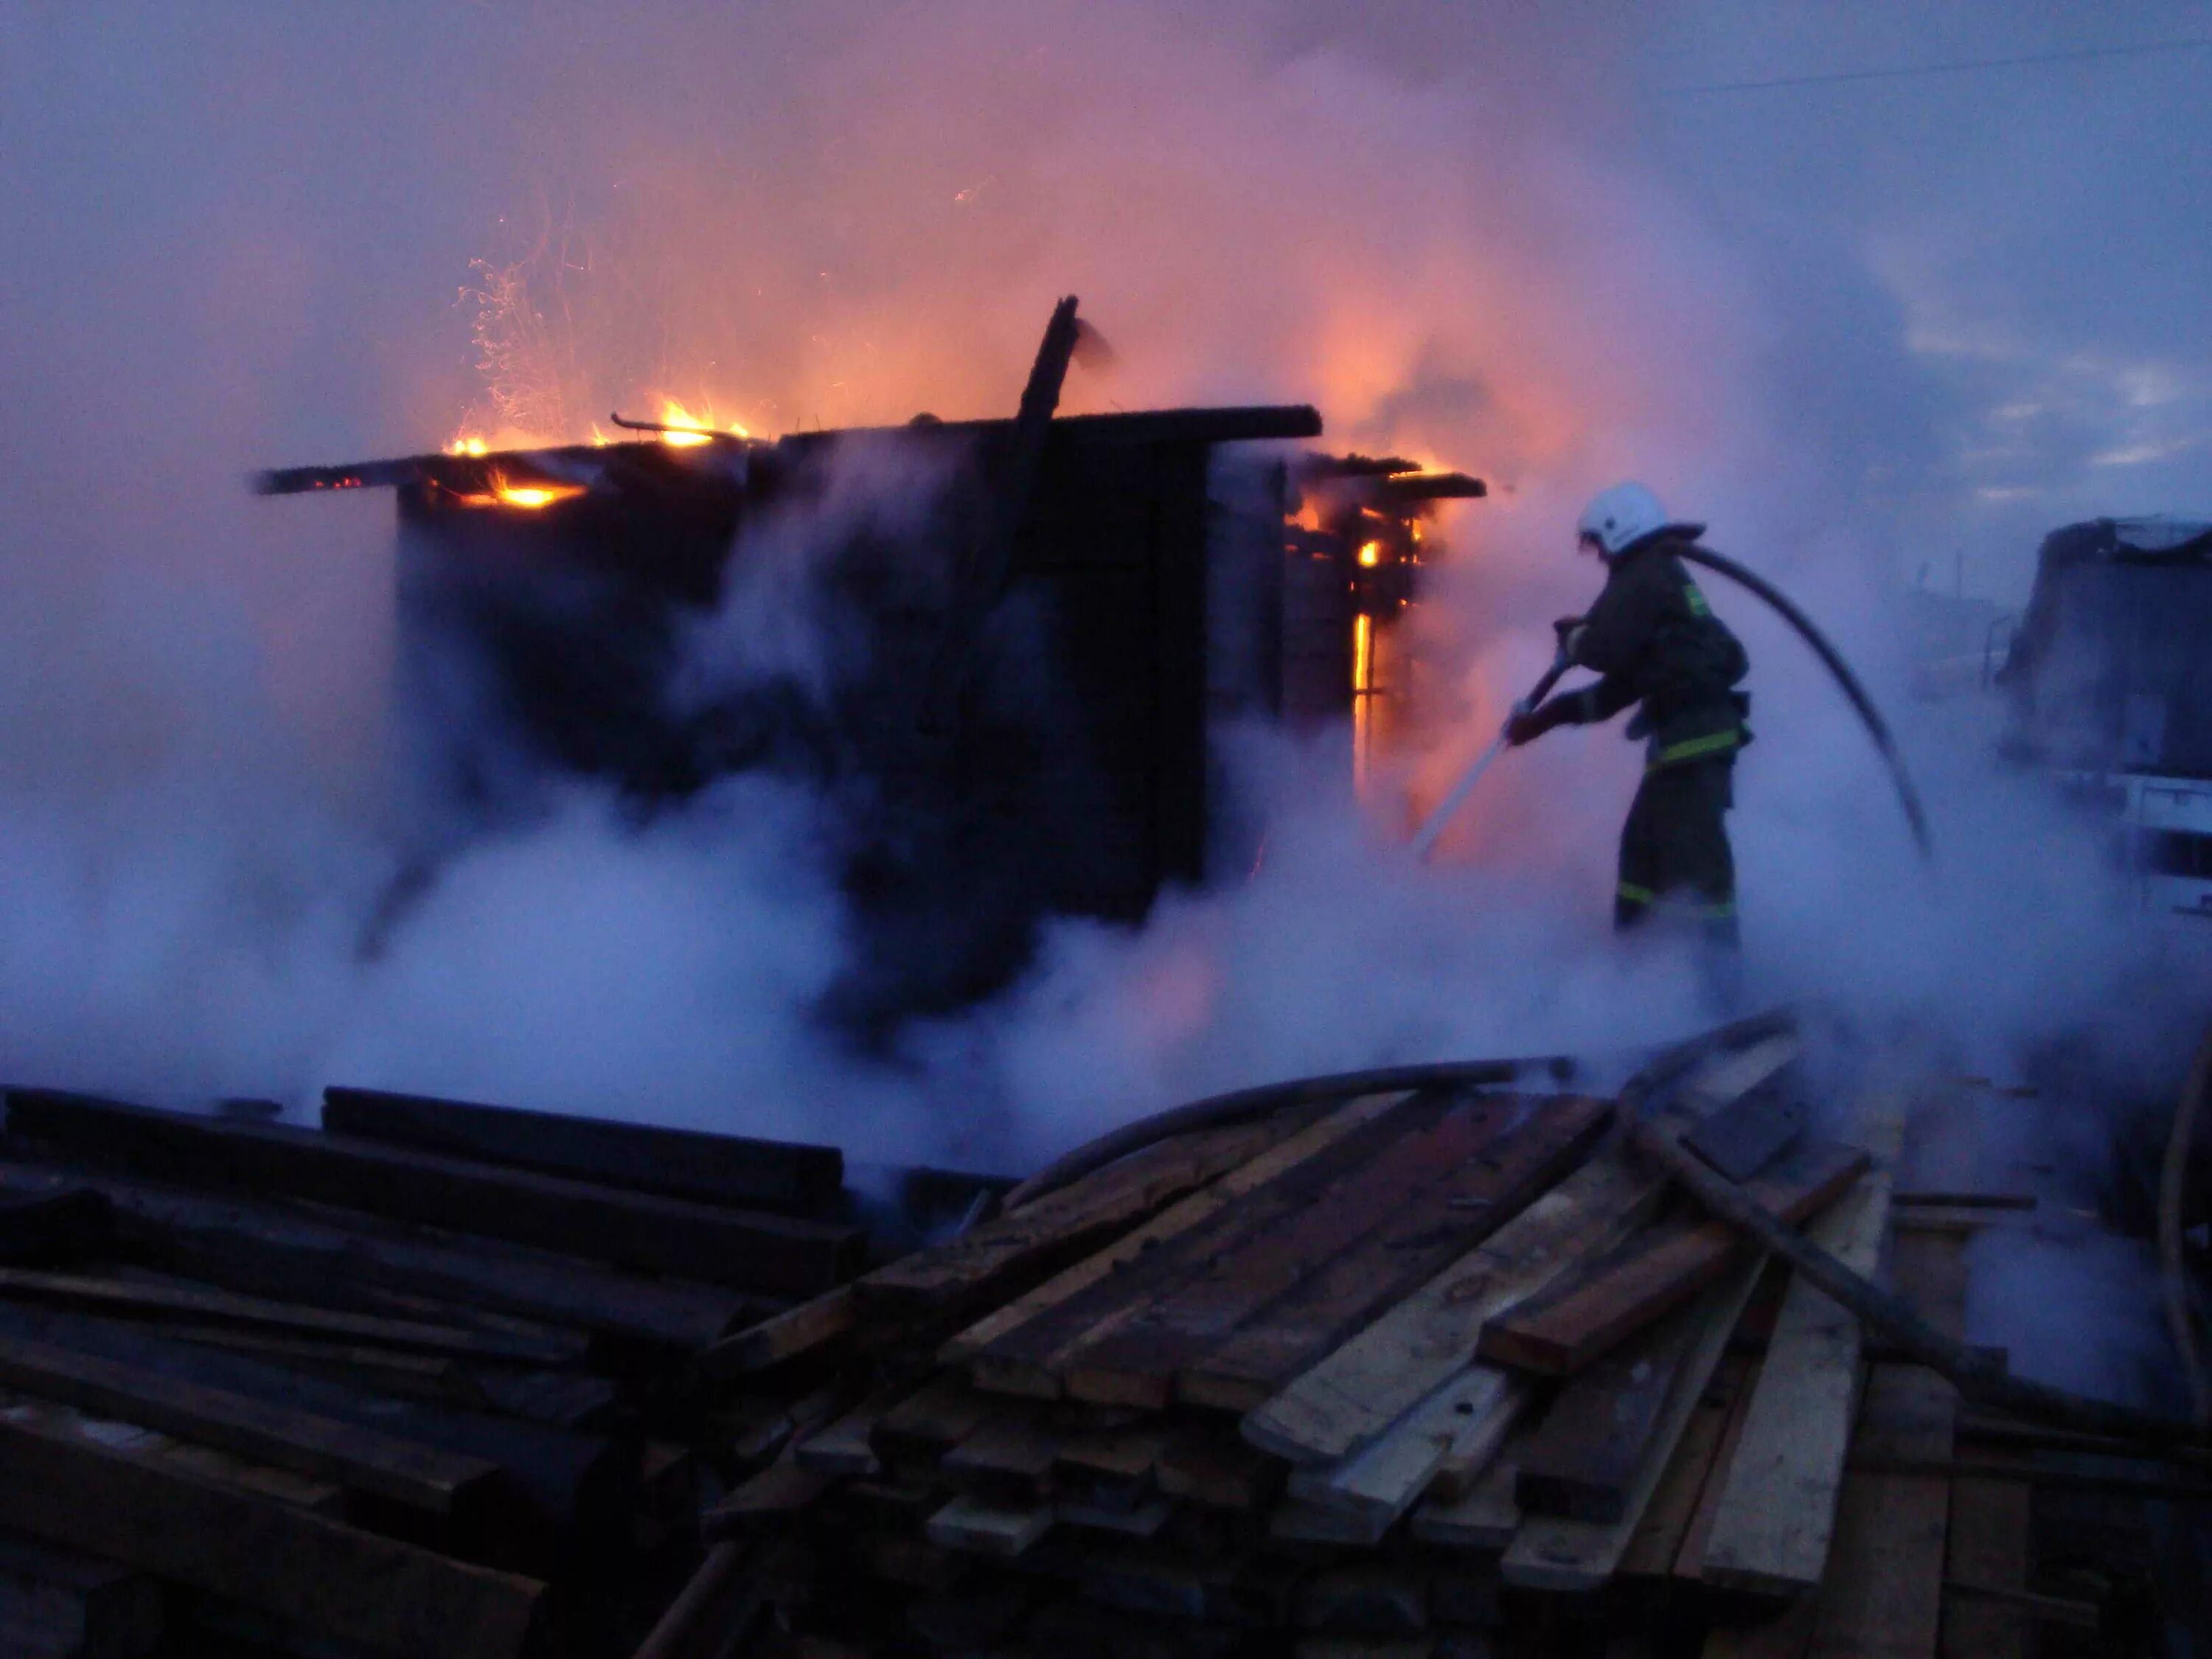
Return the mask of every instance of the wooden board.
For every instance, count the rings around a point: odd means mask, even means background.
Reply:
[[[1696,1408],[1618,1568],[1623,1577],[1662,1578],[1671,1576],[1685,1539],[1696,1517],[1702,1498],[1712,1477],[1736,1404],[1747,1390],[1747,1376],[1758,1362],[1753,1358],[1735,1353],[1725,1358],[1715,1378]]]
[[[520,1653],[533,1627],[541,1587],[530,1580],[471,1565],[280,1504],[270,1503],[0,1416],[0,1524],[258,1608],[325,1638],[393,1656],[486,1659]]]
[[[1531,1391],[1517,1380],[1479,1366],[1439,1390],[1383,1436],[1336,1465],[1304,1466],[1291,1472],[1288,1484],[1291,1496],[1307,1504],[1395,1520],[1419,1499],[1446,1459],[1457,1455],[1474,1471],[1494,1457],[1532,1402]]]
[[[245,1326],[311,1338],[498,1360],[559,1364],[575,1363],[583,1356],[582,1342],[542,1342],[517,1336],[420,1322],[350,1314],[298,1304],[280,1303],[176,1282],[156,1282],[112,1273],[64,1273],[0,1267],[0,1297],[60,1304],[112,1315]]]
[[[1559,1184],[1492,1237],[1300,1376],[1243,1421],[1241,1432],[1254,1445],[1297,1463],[1334,1460],[1362,1447],[1474,1360],[1485,1323],[1542,1288],[1583,1256],[1605,1247],[1640,1222],[1660,1201],[1665,1182],[1616,1152],[1607,1150]]]
[[[1252,1123],[1178,1136],[1148,1147],[944,1244],[921,1250],[865,1276],[854,1287],[864,1305],[895,1313],[963,1309],[1027,1290],[1162,1207],[1223,1176],[1296,1132],[1303,1121],[1293,1114]]]
[[[1462,1496],[1430,1499],[1414,1511],[1410,1528],[1416,1539],[1442,1546],[1484,1552],[1504,1551],[1518,1533],[1523,1519],[1516,1495],[1519,1471],[1516,1449],[1510,1443],[1487,1471]]]
[[[86,1186],[72,1186],[49,1192],[0,1195],[0,1263],[20,1267],[40,1267],[76,1261],[112,1249],[114,1236],[112,1207],[103,1194]]]
[[[1793,1277],[1721,1489],[1700,1566],[1701,1576],[1716,1584],[1769,1595],[1796,1595],[1817,1584],[1825,1571],[1859,1388],[1861,1332],[1857,1321],[1824,1293]],[[1888,1215],[1889,1172],[1878,1168],[1808,1231],[1811,1237],[1856,1273],[1870,1273],[1879,1259]]]
[[[1771,1082],[1747,1092],[1706,1117],[1682,1137],[1682,1145],[1725,1179],[1740,1184],[1752,1180],[1797,1141],[1803,1132],[1806,1112],[1802,1103]]]
[[[1003,1407],[944,1455],[939,1466],[944,1479],[957,1491],[969,1492],[993,1503],[1012,1505],[1044,1502],[1054,1496],[1054,1472],[1060,1448],[1060,1436],[1032,1413],[1011,1411]]]
[[[595,1333],[691,1350],[714,1341],[761,1306],[760,1301],[729,1288],[618,1273],[596,1262],[355,1216],[341,1226],[328,1217],[279,1204],[175,1188],[106,1171],[95,1175],[12,1160],[0,1164],[0,1187],[11,1193],[65,1193],[90,1180],[112,1207],[117,1234],[135,1254],[177,1273],[258,1294],[291,1296],[308,1286],[376,1286],[441,1297]]]
[[[142,1659],[160,1643],[165,1620],[161,1586],[143,1572],[15,1534],[0,1534],[0,1629],[12,1638],[28,1628],[53,1635],[51,1647],[26,1642],[21,1648],[22,1659],[46,1650],[59,1659]]]
[[[1517,1498],[1525,1514],[1609,1524],[1624,1518],[1631,1496],[1653,1457],[1681,1390],[1692,1384],[1688,1370],[1707,1332],[1711,1310],[1694,1305],[1669,1316],[1586,1370],[1560,1391],[1522,1448]]]
[[[259,1195],[271,1192],[684,1277],[743,1285],[773,1293],[809,1295],[832,1287],[857,1266],[862,1240],[851,1228],[715,1206],[326,1134],[291,1126],[191,1115],[54,1091],[9,1090],[8,1130],[100,1166],[126,1169]]]
[[[2005,1594],[2027,1590],[2032,1562],[2031,1457],[2017,1452],[1998,1452],[1991,1461],[2014,1462],[2024,1479],[1954,1478],[1949,1504],[1945,1572],[1947,1585],[1969,1585]],[[1947,1592],[1942,1618],[1939,1650],[1942,1659],[2025,1659],[2032,1633],[2028,1613],[2021,1605],[1990,1597]]]
[[[1200,1225],[1143,1251],[1108,1276],[1072,1296],[994,1343],[976,1364],[976,1376],[1018,1381],[1024,1372],[1042,1372],[1043,1389],[1058,1395],[1081,1354],[1146,1315],[1159,1298],[1202,1278],[1211,1267],[1248,1240],[1285,1224],[1312,1206],[1320,1194],[1407,1131],[1428,1126],[1442,1110],[1442,1102],[1403,1095],[1380,1105],[1343,1134],[1238,1197]]]
[[[1257,1510],[1273,1499],[1284,1484],[1285,1467],[1281,1462],[1216,1430],[1192,1430],[1178,1437],[1161,1456],[1157,1479],[1162,1492],[1210,1508],[1238,1510]]]
[[[107,1417],[140,1424],[435,1513],[448,1514],[497,1475],[497,1467],[486,1461],[422,1446],[361,1427],[53,1346],[0,1336],[0,1383]]]
[[[974,1389],[957,1374],[943,1374],[884,1413],[869,1435],[871,1446],[885,1467],[893,1470],[916,1469],[933,1470],[940,1457],[982,1427],[1003,1404]]]
[[[1691,1217],[1656,1227],[1486,1325],[1479,1345],[1483,1358],[1550,1376],[1572,1376],[1698,1292],[1747,1248],[1741,1233],[1723,1221]],[[1800,1221],[1832,1203],[1868,1166],[1862,1150],[1832,1142],[1808,1142],[1796,1147],[1747,1188],[1747,1194],[1786,1221]]]
[[[1408,1289],[1484,1237],[1538,1189],[1543,1175],[1577,1158],[1602,1125],[1591,1104],[1575,1100],[1531,1109],[1526,1097],[1493,1092],[1456,1102],[1431,1122],[1411,1123],[1300,1204],[1242,1237],[1165,1285],[1136,1313],[1079,1344],[1064,1364],[1067,1391],[1076,1398],[1159,1408],[1173,1396],[1237,1410],[1261,1401],[1305,1360],[1358,1322],[1395,1254],[1420,1257],[1384,1288]],[[1257,1346],[1236,1346],[1249,1329]]]
[[[1526,1116],[1453,1174],[1413,1194],[1358,1246],[1328,1261],[1288,1294],[1240,1323],[1230,1335],[1177,1376],[1176,1396],[1194,1404],[1242,1412],[1261,1407],[1312,1364],[1485,1239],[1492,1236],[1584,1159],[1612,1121],[1609,1104],[1587,1097],[1561,1097],[1527,1101]]]
[[[928,1541],[945,1548],[1010,1559],[1021,1556],[1050,1530],[1055,1516],[1049,1504],[1009,1509],[992,1506],[974,1497],[964,1495],[956,1498],[930,1516],[925,1529]]]
[[[1057,1397],[1060,1390],[1057,1370],[1069,1348],[1109,1312],[1109,1295],[1132,1293],[1132,1274],[1151,1269],[1151,1257],[1214,1223],[1232,1205],[1273,1185],[1322,1156],[1377,1119],[1402,1110],[1411,1096],[1401,1092],[1356,1097],[1229,1172],[1216,1183],[1184,1199],[1147,1223],[954,1337],[940,1352],[946,1364],[970,1363],[978,1386]]]
[[[1928,1656],[1936,1651],[1941,1620],[1950,1481],[1941,1474],[1877,1474],[1852,1469],[1844,1477],[1827,1571],[1807,1602],[1814,1610],[1808,1653],[1826,1658],[1863,1654]],[[1943,1464],[1951,1455],[1957,1399],[1951,1386],[1920,1367],[1881,1364],[1870,1369],[1853,1455]],[[1955,1336],[1961,1322],[1964,1297],[1963,1255],[1955,1240],[1902,1236],[1894,1242],[1896,1285],[1938,1328]]]
[[[1665,1411],[1645,1438],[1649,1455],[1624,1497],[1619,1520],[1598,1522],[1550,1518],[1528,1520],[1504,1556],[1502,1566],[1507,1583],[1526,1589],[1585,1592],[1601,1588],[1616,1571],[1693,1411],[1727,1346],[1733,1328],[1755,1289],[1765,1262],[1756,1258],[1735,1268],[1676,1316],[1699,1327],[1697,1342],[1676,1363],[1677,1388]]]
[[[257,1358],[171,1340],[165,1330],[46,1310],[0,1305],[0,1334],[64,1348],[458,1454],[491,1462],[504,1472],[504,1486],[547,1523],[563,1526],[623,1487],[626,1462],[612,1443],[597,1437],[568,1432],[442,1403],[391,1397],[380,1376],[373,1389],[353,1379],[322,1376]]]
[[[843,1158],[836,1148],[344,1087],[324,1090],[323,1127],[332,1133],[741,1208],[754,1206],[815,1214],[836,1202],[843,1190]]]
[[[714,1344],[698,1356],[701,1372],[712,1379],[725,1380],[763,1371],[787,1360],[821,1351],[854,1330],[859,1322],[858,1300],[849,1284],[808,1300]]]

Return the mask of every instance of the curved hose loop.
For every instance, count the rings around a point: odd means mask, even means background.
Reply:
[[[1821,659],[1856,709],[1886,763],[1923,859],[1933,859],[1932,842],[1923,806],[1889,728],[1871,698],[1842,656],[1794,603],[1762,576],[1733,560],[1700,546],[1680,546],[1671,550],[1684,561],[1714,570],[1748,590],[1778,612]]]
[[[2182,1207],[2186,1175],[2196,1124],[2212,1081],[2212,1028],[2208,1028],[2192,1061],[2175,1115],[2161,1170],[2158,1216],[2158,1237],[2166,1320],[2182,1364],[2194,1420],[2201,1426],[2212,1425],[2212,1382],[2209,1382],[2190,1303],[2182,1250]]]
[[[1575,1075],[1575,1061],[1562,1055],[1498,1060],[1462,1060],[1374,1069],[1273,1083],[1212,1097],[1170,1109],[1119,1127],[1064,1155],[1006,1194],[1001,1212],[1012,1212],[1136,1152],[1176,1134],[1246,1122],[1301,1105],[1364,1095],[1443,1085],[1460,1086],[1510,1084],[1540,1070],[1558,1082]]]

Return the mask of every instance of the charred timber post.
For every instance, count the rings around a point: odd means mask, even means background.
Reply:
[[[818,1214],[837,1202],[843,1188],[843,1154],[836,1147],[781,1142],[347,1087],[326,1088],[323,1122],[328,1131],[392,1145],[471,1158],[712,1203]]]
[[[981,532],[966,570],[956,575],[955,595],[921,706],[924,730],[942,730],[950,724],[957,708],[976,637],[1012,580],[1016,538],[1028,513],[1050,426],[1079,337],[1075,295],[1060,300],[1048,324],[995,474],[988,480]]]

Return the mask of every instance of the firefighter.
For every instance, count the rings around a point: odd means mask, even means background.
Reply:
[[[1617,929],[1634,928],[1659,908],[1693,916],[1707,938],[1732,953],[1739,941],[1734,860],[1726,828],[1736,751],[1747,741],[1748,696],[1735,689],[1747,672],[1748,660],[1738,640],[1714,615],[1674,550],[1694,543],[1705,526],[1669,520],[1654,491],[1627,482],[1596,495],[1577,522],[1579,546],[1605,562],[1607,583],[1588,614],[1557,623],[1562,658],[1601,676],[1591,684],[1553,696],[1532,711],[1516,714],[1506,726],[1507,742],[1517,747],[1561,725],[1603,721],[1632,704],[1640,705],[1626,732],[1646,741],[1646,769],[1622,830],[1614,916]]]

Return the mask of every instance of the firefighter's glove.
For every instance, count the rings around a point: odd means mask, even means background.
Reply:
[[[1578,696],[1554,697],[1534,710],[1516,709],[1505,724],[1504,735],[1509,745],[1517,747],[1534,740],[1558,726],[1580,722],[1582,704]]]
[[[1557,653],[1559,659],[1569,663],[1577,662],[1577,649],[1586,629],[1586,618],[1579,615],[1557,619],[1553,624],[1557,641]]]

